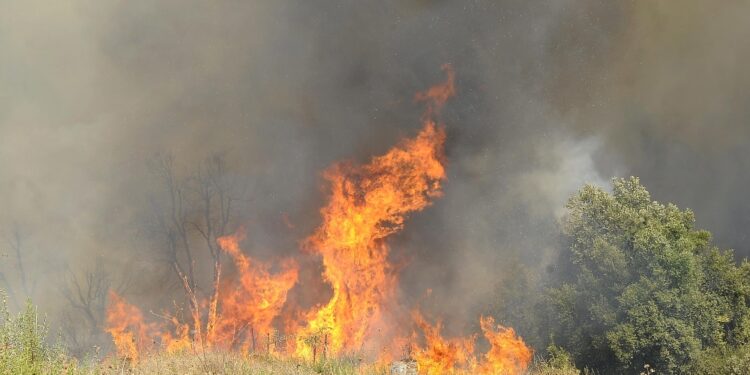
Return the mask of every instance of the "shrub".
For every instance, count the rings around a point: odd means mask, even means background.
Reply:
[[[718,250],[711,245],[709,232],[695,229],[693,213],[670,204],[664,205],[654,201],[636,178],[614,180],[612,194],[594,186],[587,186],[570,199],[563,227],[568,243],[567,251],[563,256],[569,267],[557,286],[551,289],[546,303],[552,339],[571,353],[573,359],[579,367],[588,366],[604,373],[639,373],[645,365],[661,374],[693,373],[707,349],[725,347],[731,348],[747,343],[750,336],[750,317],[748,305],[750,298],[750,273],[747,263],[737,267],[730,252]]]
[[[35,306],[27,302],[25,309],[15,316],[8,311],[6,294],[2,294],[0,306],[0,374],[27,374],[72,373],[75,369],[75,363],[68,359],[61,345],[50,346],[45,342],[48,330],[45,322],[40,320]]]

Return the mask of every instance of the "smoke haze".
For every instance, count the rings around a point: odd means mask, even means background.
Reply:
[[[591,0],[531,1],[249,1],[86,1],[49,2],[32,0],[3,2],[0,13],[0,234],[9,236],[16,227],[24,239],[24,261],[36,301],[53,313],[62,302],[58,286],[68,267],[76,272],[95,265],[117,275],[125,266],[149,279],[170,271],[148,257],[152,245],[143,231],[155,193],[161,188],[146,165],[156,154],[170,154],[184,171],[212,154],[223,153],[246,198],[239,212],[249,231],[248,250],[266,256],[296,253],[299,242],[320,222],[318,211],[325,199],[321,171],[337,160],[365,161],[419,130],[420,105],[412,102],[414,93],[444,79],[439,66],[450,62],[457,72],[457,95],[446,107],[448,175],[443,198],[408,221],[405,231],[392,240],[395,255],[410,259],[403,272],[403,294],[414,301],[433,287],[433,307],[455,321],[480,309],[507,268],[516,261],[542,267],[552,260],[565,199],[586,182],[604,184],[613,176],[638,175],[656,199],[695,209],[699,225],[713,232],[719,245],[734,248],[741,257],[749,255],[750,202],[744,192],[750,181],[750,160],[745,146],[750,139],[750,74],[744,65],[750,58],[749,3],[697,1],[604,2]],[[3,247],[3,275],[16,290],[21,289],[12,249]]]

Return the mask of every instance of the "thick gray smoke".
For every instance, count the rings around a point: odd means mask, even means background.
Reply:
[[[568,195],[587,182],[603,184],[614,175],[638,175],[656,198],[695,209],[699,224],[713,231],[719,244],[749,254],[750,203],[744,191],[750,180],[750,160],[744,147],[750,139],[750,75],[744,65],[750,56],[748,2],[668,1],[629,2],[573,1],[269,1],[139,1],[117,2],[79,0],[62,2],[6,1],[0,7],[0,232],[12,239],[13,227],[21,233],[28,292],[53,315],[65,304],[59,286],[67,276],[95,266],[114,274],[170,273],[148,256],[152,248],[143,232],[158,184],[146,165],[157,154],[170,154],[184,171],[215,152],[224,154],[233,175],[246,191],[241,214],[250,234],[247,248],[265,254],[290,254],[319,221],[317,209],[324,204],[320,172],[337,159],[364,161],[418,131],[420,107],[412,102],[413,93],[443,80],[440,65],[451,62],[457,73],[458,94],[443,113],[448,129],[448,180],[443,198],[408,222],[406,231],[393,240],[394,254],[411,259],[403,271],[404,296],[415,300],[431,287],[434,296],[423,302],[458,322],[485,308],[494,288],[514,264],[547,265],[559,235],[556,224]],[[20,294],[23,287],[12,246],[3,247],[3,280]]]

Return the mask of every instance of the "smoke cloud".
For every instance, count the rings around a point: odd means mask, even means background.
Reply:
[[[518,262],[542,268],[551,262],[559,234],[557,223],[567,197],[584,183],[604,184],[613,176],[638,175],[656,198],[694,209],[700,225],[714,232],[718,243],[749,256],[750,203],[744,191],[750,179],[750,160],[744,147],[749,139],[750,74],[743,66],[750,56],[750,25],[741,18],[750,11],[747,2],[659,1],[621,3],[586,0],[538,1],[272,1],[141,1],[115,2],[80,0],[56,3],[33,1],[4,3],[0,23],[0,233],[12,239],[13,227],[21,233],[30,294],[52,314],[64,305],[58,286],[67,273],[98,266],[117,276],[126,268],[152,281],[171,271],[148,256],[154,246],[143,232],[159,184],[146,165],[156,154],[171,154],[181,170],[187,170],[212,154],[223,154],[246,196],[240,212],[249,232],[248,251],[265,256],[297,253],[299,242],[320,222],[318,211],[325,197],[320,171],[342,158],[362,162],[418,131],[421,106],[412,101],[414,93],[444,79],[439,66],[450,62],[457,72],[457,95],[442,114],[448,131],[448,176],[444,196],[423,212],[414,215],[393,242],[394,256],[410,259],[402,272],[404,297],[417,301],[430,288],[435,292],[424,303],[457,323],[485,308],[496,284]],[[21,291],[20,276],[11,247],[3,247],[3,273],[9,286]]]

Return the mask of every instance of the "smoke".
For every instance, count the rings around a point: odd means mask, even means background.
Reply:
[[[459,323],[485,306],[498,280],[516,262],[537,266],[549,264],[558,236],[557,222],[567,196],[586,182],[604,184],[612,175],[639,175],[656,198],[695,209],[699,224],[714,232],[718,243],[749,255],[745,232],[750,225],[750,201],[744,198],[750,164],[744,148],[750,134],[748,106],[750,77],[743,65],[750,55],[746,42],[750,28],[741,18],[750,6],[744,2],[656,1],[627,3],[591,1],[478,1],[266,2],[140,1],[118,2],[80,0],[54,4],[39,1],[7,2],[0,16],[0,234],[9,233],[15,224],[24,234],[27,275],[37,286],[33,295],[52,314],[63,303],[57,288],[67,264],[75,273],[98,260],[113,273],[127,266],[145,274],[170,272],[153,263],[141,231],[157,184],[146,165],[155,154],[171,153],[184,171],[217,151],[226,155],[233,175],[247,190],[241,213],[249,231],[249,248],[267,255],[292,253],[319,222],[318,211],[324,201],[319,173],[337,159],[364,161],[417,131],[421,107],[411,101],[414,93],[442,80],[441,63],[452,63],[457,73],[458,92],[444,113],[448,134],[448,178],[443,199],[410,219],[404,232],[393,240],[394,256],[410,259],[403,271],[404,298],[417,299],[432,287],[431,306]],[[5,248],[4,276],[18,288],[18,271]]]
[[[750,203],[743,196],[748,180],[748,159],[745,151],[750,129],[746,124],[749,113],[746,106],[750,76],[741,63],[750,56],[750,48],[739,42],[750,35],[750,27],[738,19],[750,8],[746,2],[734,1],[717,6],[704,1],[687,1],[678,6],[662,1],[631,4],[622,22],[603,39],[600,31],[610,24],[606,20],[607,6],[599,5],[599,12],[587,17],[589,26],[561,39],[558,55],[583,41],[596,37],[599,54],[578,47],[579,55],[592,56],[586,60],[568,57],[567,63],[559,65],[551,95],[564,115],[579,133],[600,135],[606,145],[597,156],[599,170],[606,176],[619,169],[622,173],[638,175],[657,200],[670,201],[695,210],[699,225],[712,231],[721,246],[734,248],[743,257],[750,254],[746,233],[750,221]]]

